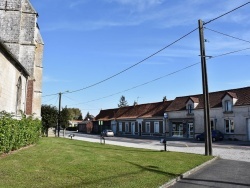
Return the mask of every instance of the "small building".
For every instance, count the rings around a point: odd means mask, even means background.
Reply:
[[[78,124],[78,132],[87,133],[89,134],[92,133],[93,127],[93,122],[91,121],[83,121],[79,123]]]

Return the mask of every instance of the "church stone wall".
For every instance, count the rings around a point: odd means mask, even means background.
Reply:
[[[26,69],[30,75],[29,79],[32,83],[32,87],[29,87],[29,92],[31,92],[27,99],[27,105],[28,111],[30,115],[34,113],[39,117],[40,116],[41,104],[42,77],[42,67],[43,45],[43,41],[38,28],[37,27],[37,14],[35,10],[32,6],[29,0],[0,0],[0,39],[8,48],[11,53],[22,65]]]
[[[4,111],[15,114],[17,109],[16,107],[17,103],[16,104],[17,94],[17,87],[18,79],[21,78],[22,85],[21,92],[21,106],[18,108],[24,112],[25,112],[25,108],[26,102],[25,103],[26,97],[26,81],[27,83],[28,76],[23,74],[21,69],[16,67],[16,62],[10,58],[9,57],[9,56],[4,49],[0,46],[0,68],[1,66],[0,73],[0,105],[1,103],[0,111]]]

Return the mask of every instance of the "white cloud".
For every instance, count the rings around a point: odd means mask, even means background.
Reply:
[[[86,20],[86,18],[80,21],[78,19],[74,20],[55,23],[46,29],[46,31],[51,31],[60,29],[79,30],[83,31],[86,30],[96,30],[108,27],[134,26],[146,23],[150,23],[151,27],[164,28],[168,28],[182,26],[188,26],[193,25],[198,26],[198,19],[202,19],[204,21],[208,21],[240,5],[243,2],[234,3],[232,8],[231,2],[220,1],[218,2],[213,0],[206,2],[198,0],[178,0],[174,2],[163,0],[105,0],[98,3],[107,3],[101,14],[94,14],[93,17],[88,15]],[[215,21],[217,22],[234,23],[250,23],[249,14],[246,14],[238,10]],[[93,8],[92,1],[86,0],[76,0],[70,3],[70,8],[74,8],[84,3],[88,3],[85,8],[91,6],[88,8]]]
[[[69,7],[72,8],[73,8],[80,5],[88,2],[88,0],[74,0],[72,3],[71,1]]]
[[[71,82],[67,80],[61,80],[54,78],[53,77],[44,75],[43,78],[43,82],[49,83],[50,82],[55,82],[53,83],[61,82],[65,82],[63,83]]]
[[[155,6],[159,5],[163,3],[163,0],[107,0],[107,2],[112,3],[117,3],[123,5],[129,6],[133,8],[134,10],[139,11],[144,11],[144,10],[152,7]]]

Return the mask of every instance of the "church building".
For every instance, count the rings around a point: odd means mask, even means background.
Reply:
[[[38,14],[31,4],[29,0],[1,0],[0,3],[0,112],[4,111],[12,114],[15,118],[20,118],[21,114],[30,115],[34,116],[36,118],[41,118],[41,107],[42,85],[42,75],[43,69],[42,62],[44,43],[40,33],[38,24],[37,23]]]

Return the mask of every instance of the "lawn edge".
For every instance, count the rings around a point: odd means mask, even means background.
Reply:
[[[216,157],[215,157],[212,159],[203,163],[200,165],[182,174],[175,178],[160,186],[159,188],[166,188],[173,185],[179,181],[180,180],[188,176],[197,171],[213,162],[219,158],[217,155]]]

